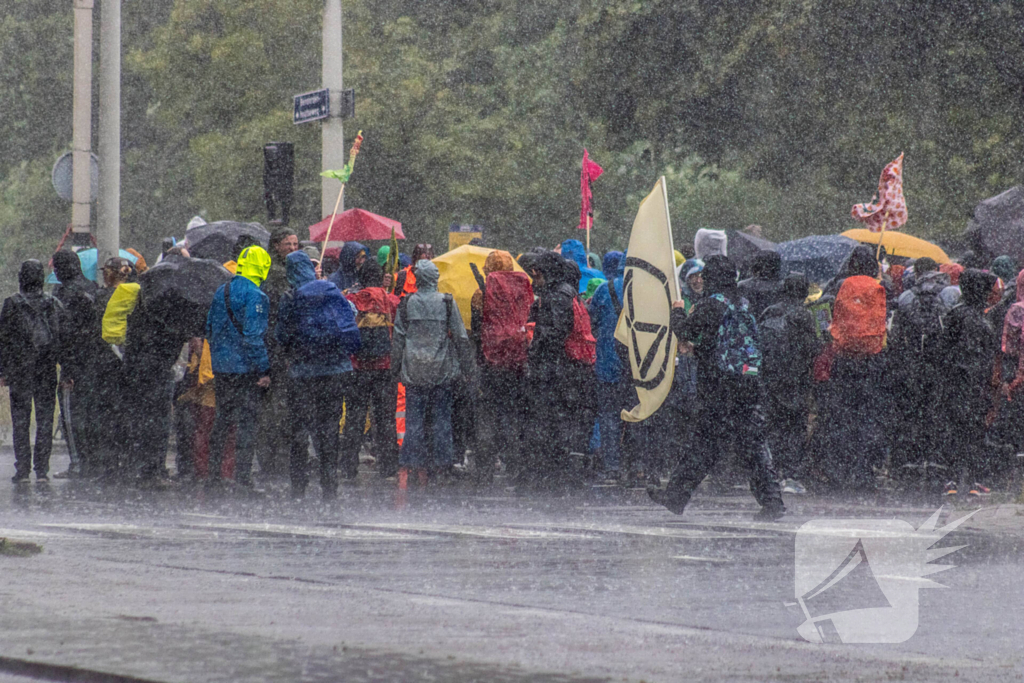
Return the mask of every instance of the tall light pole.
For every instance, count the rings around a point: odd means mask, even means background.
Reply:
[[[93,20],[93,0],[75,0],[74,11],[73,117],[72,164],[72,245],[77,246],[89,246],[91,201],[91,167],[92,67]]]
[[[108,258],[119,255],[120,183],[121,157],[121,102],[121,0],[101,0],[100,43],[100,86],[98,151],[100,160],[100,169],[97,224],[98,263],[100,267]],[[97,268],[97,279],[101,277],[100,268]]]
[[[323,16],[322,43],[322,87],[330,89],[330,117],[322,121],[322,170],[339,169],[345,165],[344,140],[342,117],[342,92],[343,88],[342,65],[342,11],[341,0],[325,0]],[[340,184],[338,180],[322,177],[321,216],[330,216],[339,192]]]

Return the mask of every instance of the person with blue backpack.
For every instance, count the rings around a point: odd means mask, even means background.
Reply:
[[[267,329],[269,312],[269,300],[259,287],[266,278],[271,266],[270,255],[262,247],[252,246],[242,251],[237,260],[237,274],[215,292],[206,323],[206,338],[209,342],[216,400],[216,414],[209,441],[209,484],[221,484],[222,459],[231,428],[236,429],[236,482],[247,489],[253,489],[252,472],[253,450],[260,395],[270,386],[270,365],[264,337]]]
[[[319,459],[321,493],[324,500],[333,500],[337,497],[339,445],[339,425],[346,396],[352,393],[353,366],[349,357],[360,349],[361,341],[355,318],[356,310],[334,283],[327,280],[317,280],[313,263],[304,251],[296,251],[286,256],[286,271],[291,290],[281,298],[275,335],[286,359],[289,385],[288,396],[291,430],[290,473],[292,496],[303,497],[308,483],[308,442],[311,435]],[[361,424],[363,415],[354,414],[348,417]]]
[[[756,518],[763,520],[778,520],[785,511],[766,438],[766,423],[761,404],[760,366],[761,362],[757,325],[745,299],[737,291],[737,269],[727,256],[713,255],[706,260],[703,275],[705,294],[687,317],[681,301],[674,304],[671,321],[672,330],[680,340],[692,344],[697,362],[697,412],[694,443],[691,452],[680,461],[664,490],[652,486],[647,490],[651,498],[676,514],[682,514],[694,491],[713,468],[718,457],[732,449],[751,470],[751,490],[761,509]]]

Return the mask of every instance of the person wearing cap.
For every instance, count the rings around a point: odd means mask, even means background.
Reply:
[[[206,338],[210,342],[212,368],[215,380],[216,415],[210,438],[209,467],[210,483],[221,482],[221,464],[227,438],[232,427],[236,428],[236,482],[252,489],[252,447],[255,434],[260,393],[271,385],[270,366],[265,339],[269,316],[269,298],[259,289],[271,268],[271,256],[258,245],[246,248],[239,256],[237,274],[217,290],[207,317]]]
[[[57,376],[56,368],[61,348],[59,337],[63,307],[57,299],[43,292],[45,270],[38,260],[32,259],[22,262],[19,274],[19,293],[4,300],[0,315],[0,386],[9,386],[16,473],[12,480],[16,484],[28,483],[30,472],[34,469],[37,482],[48,482],[49,461],[52,445],[53,416],[55,407]],[[37,417],[35,448],[33,452],[29,428],[34,404]]]

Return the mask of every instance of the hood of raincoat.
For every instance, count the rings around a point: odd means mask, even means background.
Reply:
[[[582,297],[586,300],[591,299],[600,285],[604,284],[608,281],[600,278],[591,278],[588,282],[587,290],[583,293]]]
[[[512,255],[507,251],[496,250],[489,253],[486,258],[483,269],[484,275],[494,272],[504,272],[514,270]]]
[[[677,268],[683,264],[687,260],[685,256],[678,250],[674,250],[673,252],[675,267]]]
[[[691,275],[703,272],[705,263],[699,259],[693,258],[685,260],[676,270],[676,275],[681,297],[691,302],[703,295],[695,292],[689,285],[688,280]]]
[[[436,291],[439,278],[439,271],[436,265],[430,261],[425,259],[420,259],[415,266],[415,272],[417,288],[419,292],[432,292]]]
[[[271,258],[266,250],[258,246],[251,246],[242,251],[237,260],[237,267],[236,274],[249,280],[259,287],[266,278],[271,266]]]
[[[963,304],[973,308],[983,308],[996,281],[996,275],[972,268],[964,271],[960,276],[959,285]]]
[[[356,266],[355,262],[359,254],[367,251],[364,245],[357,242],[345,242],[339,255],[339,270],[336,272],[341,274],[342,283],[337,283],[340,289],[346,289],[352,286],[357,280]]]
[[[726,255],[713,255],[706,260],[704,268],[702,272],[705,285],[705,294],[712,294],[723,293],[736,286],[738,274],[734,264]]]
[[[610,251],[605,254],[602,264],[602,270],[607,281],[611,281],[624,275],[625,261],[625,254],[620,251]]]
[[[304,251],[300,250],[289,254],[286,256],[286,274],[289,284],[293,289],[297,289],[306,284],[316,280],[315,269],[309,256]]]
[[[84,277],[81,266],[81,262],[77,254],[69,250],[63,250],[56,252],[53,256],[53,270],[57,278],[62,284],[66,284],[79,277]]]
[[[701,228],[696,231],[694,242],[695,258],[706,261],[711,255],[718,255],[727,256],[728,239],[725,231],[719,230],[714,230]]]
[[[603,259],[597,254],[591,251],[588,255],[588,266],[594,268],[603,272]]]
[[[1002,255],[993,260],[988,269],[1006,283],[1014,281],[1020,270],[1012,257],[1007,255]]]
[[[377,264],[384,267],[390,254],[390,246],[386,245],[379,248],[376,257]]]
[[[951,285],[958,285],[960,276],[965,269],[962,265],[955,263],[941,264],[939,267],[940,272],[947,274],[949,277]]]
[[[564,240],[561,246],[561,253],[563,258],[571,260],[577,264],[582,269],[588,267],[584,247],[582,243],[578,240],[572,239]]]
[[[549,287],[564,280],[564,271],[566,270],[565,261],[560,255],[552,251],[546,251],[534,258],[532,264],[532,269],[542,275],[545,282],[545,286]]]
[[[403,269],[413,264],[410,256],[401,252],[399,255],[399,266]]]
[[[875,250],[868,246],[862,245],[854,248],[848,259],[844,277],[848,277],[860,275],[872,277],[878,277],[878,263],[875,257]]]
[[[22,293],[38,293],[42,291],[44,283],[45,271],[43,264],[38,260],[34,259],[30,259],[23,262],[20,267],[18,278],[19,284],[19,288]]]

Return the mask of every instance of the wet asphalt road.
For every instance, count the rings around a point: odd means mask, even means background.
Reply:
[[[43,545],[41,555],[0,558],[0,681],[19,681],[26,672],[47,680],[70,680],[77,669],[153,681],[629,681],[1020,680],[1024,677],[1024,592],[1018,519],[1002,514],[1001,524],[976,523],[972,530],[955,532],[940,545],[970,544],[948,558],[956,568],[933,577],[949,588],[921,591],[919,631],[899,645],[819,645],[803,642],[795,630],[804,617],[794,602],[794,532],[806,520],[824,517],[896,517],[918,525],[935,509],[930,500],[903,504],[789,498],[791,514],[775,525],[750,521],[756,508],[750,496],[699,497],[682,518],[649,505],[641,491],[587,490],[568,495],[516,496],[499,486],[475,492],[458,487],[411,492],[404,501],[379,481],[364,480],[343,490],[338,504],[324,508],[314,498],[295,503],[273,485],[262,500],[210,496],[200,490],[106,492],[75,482],[0,488],[0,535]],[[70,669],[30,669],[40,663]]]

